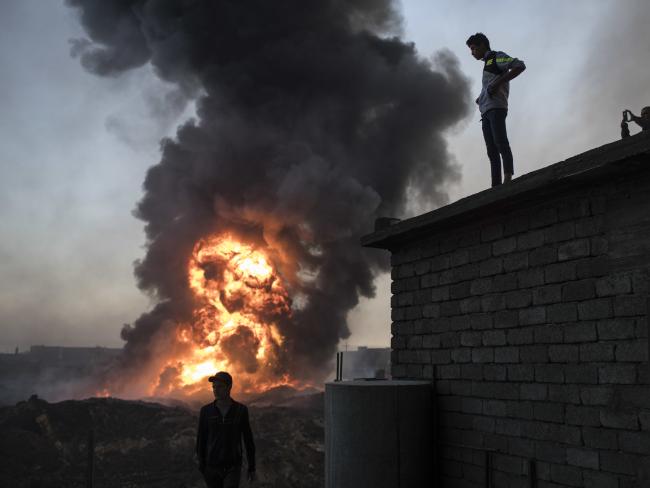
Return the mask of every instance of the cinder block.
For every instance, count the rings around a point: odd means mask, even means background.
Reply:
[[[580,320],[586,320],[603,319],[612,317],[613,313],[611,299],[607,298],[601,298],[599,299],[585,301],[578,304],[578,315]]]
[[[530,251],[528,259],[529,266],[541,266],[558,262],[558,250],[556,246],[545,246]]]
[[[590,427],[586,426],[582,428],[582,435],[585,446],[589,448],[616,450],[618,449],[617,435],[617,431],[599,427]]]
[[[590,238],[590,256],[598,256],[606,254],[608,251],[609,246],[609,242],[607,238],[600,236],[595,236]]]
[[[466,363],[471,362],[471,348],[459,348],[451,350],[451,358],[454,363]]]
[[[463,299],[461,299],[459,305],[461,314],[465,314],[476,313],[481,312],[481,297],[475,296]]]
[[[519,315],[518,311],[514,310],[503,310],[497,312],[494,316],[494,328],[508,328],[517,327],[519,324]]]
[[[425,348],[429,349],[438,348],[440,347],[440,336],[436,334],[429,334],[424,336],[423,335],[422,347]]]
[[[541,364],[535,366],[535,381],[543,383],[564,383],[564,366],[555,364]]]
[[[549,385],[548,392],[548,397],[550,401],[578,405],[581,403],[579,386],[575,385]]]
[[[513,215],[507,219],[504,225],[504,235],[508,236],[522,233],[528,230],[529,226],[529,214]]]
[[[595,283],[595,279],[591,278],[592,279],[587,279],[564,284],[562,291],[562,299],[565,301],[580,301],[590,299],[596,297]]]
[[[508,381],[519,382],[532,382],[534,379],[534,367],[531,365],[509,365],[507,368],[507,373]]]
[[[517,272],[517,280],[519,288],[525,288],[541,286],[545,283],[545,277],[544,268],[531,268],[533,269],[528,269]]]
[[[530,325],[541,324],[546,321],[546,308],[542,306],[538,306],[536,307],[532,307],[519,310],[519,321],[520,325]]]
[[[506,307],[506,300],[504,294],[495,294],[491,295],[484,296],[480,298],[480,307],[482,312],[493,312],[505,309]]]
[[[493,416],[502,417],[506,416],[506,402],[502,400],[484,400],[483,403],[483,414]]]
[[[563,339],[563,327],[558,325],[542,325],[534,328],[535,343],[540,344],[548,343],[553,344],[562,343]]]
[[[488,346],[497,346],[506,344],[506,338],[505,331],[501,330],[492,330],[483,332],[483,345]]]
[[[545,363],[549,361],[548,352],[548,346],[542,345],[533,345],[531,346],[523,346],[519,347],[520,355],[520,361],[523,363]]]
[[[596,327],[594,323],[580,323],[582,324],[568,325],[564,326],[564,343],[575,343],[592,342],[597,340]]]
[[[446,317],[460,314],[460,308],[459,301],[445,301],[440,304],[440,316]]]
[[[600,422],[605,427],[619,429],[637,430],[639,427],[637,413],[630,411],[602,409],[600,412]]]
[[[420,286],[423,288],[429,288],[433,287],[438,286],[439,282],[439,274],[437,273],[431,273],[423,275],[420,279]]]
[[[492,314],[486,313],[480,313],[478,314],[474,314],[470,315],[470,325],[472,329],[479,330],[491,329],[493,325],[492,318]]]
[[[546,399],[548,394],[548,386],[545,384],[540,384],[533,383],[529,384],[520,384],[520,398],[523,400],[529,400],[542,401]]]
[[[438,302],[445,301],[450,299],[450,286],[440,286],[442,287],[433,288],[431,291],[431,302]]]
[[[647,313],[647,297],[637,296],[618,296],[614,298],[614,312],[617,317],[643,315]]]
[[[633,476],[637,475],[639,469],[645,461],[644,457],[638,455],[607,451],[602,451],[600,454],[601,470],[609,472],[629,475]]]
[[[598,371],[599,383],[602,384],[634,384],[636,381],[636,369],[634,365],[624,364],[612,364],[599,367]]]
[[[535,448],[535,456],[537,459],[551,463],[562,464],[566,463],[566,448],[558,443],[542,441],[539,440],[534,442]]]
[[[633,342],[622,343],[616,344],[616,350],[615,354],[617,362],[648,362],[648,339],[639,339]]]
[[[469,263],[469,249],[459,249],[451,253],[450,260],[450,264],[452,267],[456,267],[464,265]]]
[[[545,240],[544,231],[540,230],[533,230],[517,236],[517,250],[527,250],[540,247],[543,245]]]
[[[482,242],[486,242],[493,241],[499,239],[503,236],[503,223],[496,223],[482,227],[481,232],[481,238]]]
[[[553,207],[549,207],[541,209],[537,209],[532,212],[530,220],[530,228],[546,227],[557,222],[558,220],[557,209]]]
[[[494,348],[476,348],[472,349],[472,362],[479,363],[494,362]]]
[[[547,306],[547,320],[552,323],[560,323],[573,322],[577,321],[577,305],[574,303],[559,303]]]
[[[492,242],[492,254],[495,256],[499,256],[505,254],[511,253],[515,251],[517,247],[517,239],[514,237],[508,237]]]
[[[614,347],[612,344],[602,343],[590,343],[588,344],[582,344],[579,346],[580,350],[580,361],[585,362],[606,362],[614,360]]]
[[[492,256],[492,245],[488,243],[473,246],[468,249],[469,253],[469,261],[472,263],[482,261]]]
[[[516,290],[514,291],[508,292],[505,296],[507,308],[511,309],[516,308],[520,308],[529,307],[532,303],[532,292],[529,290]]]
[[[600,418],[599,409],[595,407],[576,406],[569,403],[566,408],[566,423],[570,425],[589,426],[600,427]]]
[[[431,261],[428,259],[422,259],[424,260],[420,260],[415,263],[415,274],[419,276],[429,273],[431,268]]]
[[[423,340],[422,336],[418,335],[414,336],[410,336],[408,339],[408,349],[418,349],[422,348],[422,344]]]
[[[565,419],[564,418],[565,405],[560,403],[550,403],[547,402],[543,403],[538,403],[534,404],[534,418],[537,420],[559,423],[563,423]]]
[[[575,222],[575,233],[576,237],[588,237],[597,235],[603,231],[603,218],[600,216],[593,217],[582,219]]]
[[[617,319],[604,320],[597,323],[598,339],[601,340],[630,339],[635,338],[635,327],[636,323],[634,319],[617,318]]]
[[[590,256],[590,240],[586,238],[571,241],[561,244],[558,248],[558,261],[564,261],[571,260]]]
[[[563,263],[559,263],[547,265],[544,269],[544,279],[546,284],[571,281],[576,279],[576,264],[573,262],[567,262]]]
[[[503,265],[504,271],[508,272],[517,271],[528,268],[529,264],[528,258],[528,252],[524,251],[522,252],[512,253],[504,256]]]
[[[605,297],[617,295],[625,295],[632,292],[632,281],[628,275],[616,275],[614,276],[607,276],[596,281],[596,294],[600,297]]]
[[[525,328],[521,328],[511,329],[507,331],[507,337],[506,339],[508,344],[512,345],[533,344],[533,328],[529,327]]]
[[[470,296],[470,281],[464,281],[466,282],[457,283],[449,287],[449,295],[450,299],[455,300],[462,299]]]
[[[472,295],[484,295],[493,292],[493,278],[480,278],[472,281],[470,287],[470,291]]]
[[[615,475],[599,472],[587,471],[583,471],[584,487],[587,488],[619,488],[619,484],[618,479]]]
[[[496,364],[489,364],[484,366],[483,371],[483,378],[488,381],[506,381],[506,371],[505,366]]]
[[[433,364],[446,364],[451,362],[451,354],[449,350],[430,350],[430,362]]]
[[[620,450],[629,453],[641,454],[646,456],[650,455],[650,435],[644,432],[631,432],[623,431],[618,433],[618,441]]]
[[[483,366],[480,364],[462,364],[461,367],[461,375],[463,379],[472,380],[483,380]],[[471,385],[470,383],[469,393],[467,394],[471,394]]]
[[[614,395],[614,389],[608,386],[606,387],[595,386],[593,387],[584,387],[580,389],[580,396],[581,400],[584,405],[599,405],[604,406],[609,404],[612,402]]]
[[[575,466],[595,470],[599,470],[599,456],[598,451],[574,448],[567,448],[567,464]]]
[[[575,365],[566,365],[564,369],[565,371],[565,375],[566,383],[579,384],[598,384],[598,368],[596,365],[584,364],[577,364]]]
[[[434,303],[430,303],[422,306],[422,316],[426,318],[435,318],[440,317],[441,313],[441,308],[440,304]]]
[[[548,286],[540,287],[533,290],[533,304],[538,305],[553,304],[561,301],[562,299],[561,292],[562,294],[562,285],[550,285]]]
[[[554,225],[545,230],[545,243],[554,243],[569,240],[575,237],[575,222],[565,222],[558,224]]]
[[[494,360],[497,363],[518,363],[520,359],[520,353],[518,347],[498,347],[493,350],[495,351]]]
[[[486,277],[495,275],[503,272],[503,259],[499,257],[494,257],[496,258],[491,258],[480,263],[480,277]]]
[[[610,273],[609,256],[597,256],[599,257],[594,257],[582,259],[575,261],[576,267],[576,275],[578,279],[582,279],[592,277],[602,277]]]
[[[575,345],[550,345],[549,348],[549,357],[551,362],[564,363],[569,363],[576,362],[580,361],[579,352],[579,346]]]

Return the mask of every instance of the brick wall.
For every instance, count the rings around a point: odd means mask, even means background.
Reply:
[[[650,255],[650,171],[563,192],[531,199],[508,210],[430,231],[425,237],[392,248],[392,376],[397,379],[435,377],[438,397],[442,487],[484,487],[485,449],[492,451],[493,487],[529,487],[531,459],[538,488],[565,486],[603,488],[650,487],[650,368],[648,364],[648,310]]]

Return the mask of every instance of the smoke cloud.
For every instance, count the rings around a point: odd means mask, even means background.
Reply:
[[[434,64],[420,57],[413,45],[399,40],[400,17],[392,0],[189,0],[68,0],[67,4],[77,10],[88,38],[73,41],[73,53],[85,69],[100,76],[115,76],[150,63],[157,75],[196,103],[197,118],[180,125],[174,138],[161,141],[161,162],[149,169],[144,185],[144,195],[134,214],[146,223],[147,253],[134,269],[139,287],[156,298],[158,305],[123,330],[128,369],[155,370],[164,351],[178,346],[164,339],[172,324],[191,319],[192,299],[187,282],[187,261],[198,239],[227,230],[270,251],[295,304],[292,318],[279,324],[285,340],[279,372],[310,380],[322,378],[339,340],[350,336],[345,317],[362,296],[373,296],[373,275],[386,266],[385,256],[360,249],[359,237],[371,230],[376,215],[403,216],[410,198],[429,208],[446,202],[445,185],[458,177],[445,143],[445,131],[468,115],[472,107],[468,81],[460,72],[456,58],[446,50],[437,55]],[[225,350],[234,352],[256,341],[244,329],[230,338]],[[246,370],[255,371],[255,357],[245,357]],[[165,370],[164,382],[173,382],[171,370]]]

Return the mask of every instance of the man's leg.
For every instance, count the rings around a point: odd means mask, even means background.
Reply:
[[[204,479],[206,483],[207,488],[224,488],[224,477],[223,479],[224,470],[218,468],[207,466],[203,473]]]
[[[507,109],[494,109],[489,112],[490,116],[490,125],[492,129],[493,140],[501,156],[503,163],[503,171],[508,181],[514,173],[513,162],[513,157],[509,143],[505,122],[507,114]]]
[[[229,469],[225,474],[223,482],[223,488],[238,488],[240,480],[241,474],[241,466],[236,466]]]
[[[496,186],[501,184],[501,161],[498,149],[494,141],[493,132],[490,115],[493,111],[489,111],[482,115],[482,129],[486,146],[488,156],[490,161],[491,169],[491,177],[492,187]]]

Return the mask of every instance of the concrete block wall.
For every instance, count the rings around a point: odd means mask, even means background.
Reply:
[[[491,451],[493,487],[569,487],[614,488],[650,487],[650,367],[648,363],[648,298],[650,294],[650,172],[646,172],[527,201],[514,208],[442,228],[392,250],[392,376],[397,379],[437,379],[441,479],[443,488],[476,488],[485,486],[485,450]]]

